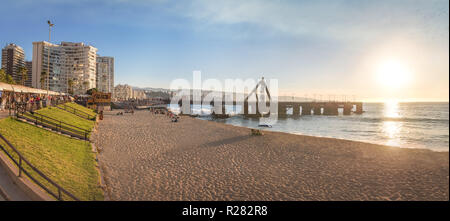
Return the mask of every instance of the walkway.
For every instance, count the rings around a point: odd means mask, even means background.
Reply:
[[[0,164],[0,201],[6,200],[19,201],[30,201],[31,199],[12,181],[10,176],[7,173],[4,167]]]
[[[7,173],[6,169],[0,164],[0,201],[10,200],[15,201],[30,201],[31,199],[13,182],[11,178]],[[8,117],[8,111],[0,111],[0,119],[2,119]]]

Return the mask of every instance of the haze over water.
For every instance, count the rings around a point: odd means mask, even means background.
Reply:
[[[258,127],[259,119],[251,119],[236,115],[227,119],[215,119],[214,121],[222,122],[228,124],[253,128],[297,134],[336,138],[352,140],[409,148],[424,148],[436,151],[449,151],[449,103],[401,103],[389,102],[387,103],[364,103],[364,113],[360,115],[353,114],[349,116],[342,116],[342,109],[339,116],[302,116],[295,118],[278,119],[280,120],[270,128],[264,128]],[[203,114],[200,107],[194,107],[193,112],[197,114],[202,114],[201,119],[214,120],[207,116],[210,112],[210,107],[203,107]],[[240,107],[237,107],[236,112],[240,111]],[[226,107],[229,110],[233,107]],[[178,108],[171,108],[175,110]]]

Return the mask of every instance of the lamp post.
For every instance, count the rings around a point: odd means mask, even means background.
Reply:
[[[49,44],[48,51],[48,57],[47,64],[48,62],[47,71],[47,97],[48,99],[49,89],[49,79],[50,71],[49,73],[50,65],[50,55],[51,47]],[[47,22],[49,26],[49,43],[50,45],[51,37],[51,27],[55,26],[54,25],[54,23],[53,25],[49,19]]]

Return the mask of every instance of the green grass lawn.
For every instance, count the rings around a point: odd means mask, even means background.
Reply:
[[[35,111],[38,113],[61,121],[89,131],[91,131],[95,123],[94,121],[88,120],[77,116],[64,110],[54,107],[48,107]]]
[[[97,113],[96,114],[94,110],[93,110],[78,104],[69,102],[65,104],[65,105],[76,109],[91,115],[95,117]]]
[[[54,181],[81,200],[103,200],[103,193],[101,189],[98,185],[99,179],[99,175],[96,169],[96,164],[94,153],[92,153],[90,143],[83,141],[71,138],[25,123],[16,120],[12,118],[0,119],[0,133],[16,147],[28,161]],[[38,176],[34,176],[43,182],[47,187],[51,187],[51,185]],[[0,144],[6,148],[5,144],[0,141]],[[66,196],[64,200],[70,200]],[[33,171],[32,175],[37,175]],[[57,190],[53,187],[52,190]]]

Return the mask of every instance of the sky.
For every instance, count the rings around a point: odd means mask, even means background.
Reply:
[[[359,100],[372,101],[393,100],[416,101],[449,101],[449,0],[392,0],[388,1],[340,0],[327,1],[239,0],[216,1],[206,0],[179,1],[171,0],[0,0],[0,43],[2,47],[11,42],[23,46],[28,60],[32,58],[32,42],[48,40],[48,19],[54,23],[51,42],[56,43],[63,41],[87,43],[97,48],[100,55],[115,57],[115,84],[127,84],[140,87],[159,87],[168,88],[171,81],[181,77],[192,82],[192,71],[202,71],[202,79],[214,78],[219,80],[256,78],[278,79],[279,95],[307,97],[354,96]]]

